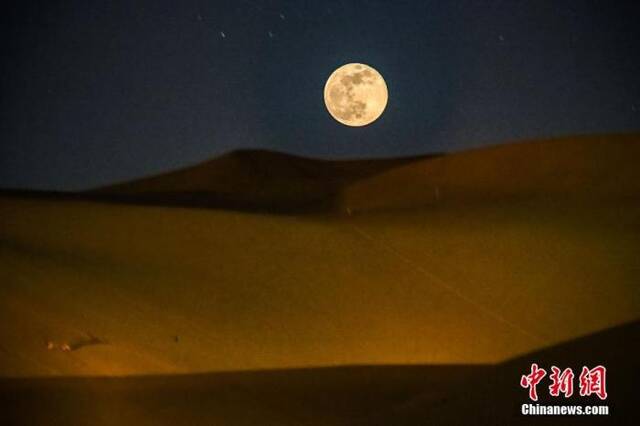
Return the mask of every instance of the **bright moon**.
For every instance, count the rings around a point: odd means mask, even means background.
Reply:
[[[365,64],[355,63],[349,63],[338,68],[329,76],[324,89],[324,99],[326,107],[333,118],[344,125],[357,127],[367,125],[379,118],[386,106],[388,99],[388,92],[386,84],[380,73],[373,68]]]

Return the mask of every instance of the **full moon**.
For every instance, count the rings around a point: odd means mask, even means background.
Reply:
[[[327,110],[335,120],[345,125],[355,127],[364,126],[371,123],[380,117],[386,106],[388,99],[388,92],[386,84],[381,74],[373,68],[365,64],[357,63],[349,63],[338,68],[329,76],[324,89],[324,99]]]

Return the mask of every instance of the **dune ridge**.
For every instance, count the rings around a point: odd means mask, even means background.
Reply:
[[[245,150],[233,152],[200,165],[160,175],[97,189],[88,193],[127,202],[253,209],[278,212],[297,211],[326,211],[349,212],[393,209],[454,202],[478,202],[514,198],[599,198],[634,197],[640,190],[640,183],[635,159],[640,158],[640,134],[569,137],[498,145],[454,154],[439,154],[393,159],[337,161],[317,160],[273,152]]]
[[[439,154],[403,158],[368,160],[354,160],[332,161],[307,158],[276,152],[260,150],[237,150],[199,165],[159,175],[96,189],[85,194],[116,201],[163,205],[180,205],[280,212],[312,212],[335,210],[340,191],[349,183],[370,177],[401,165],[437,156]]]

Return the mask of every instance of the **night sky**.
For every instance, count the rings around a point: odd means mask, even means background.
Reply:
[[[0,186],[5,188],[82,189],[157,173],[205,161],[235,148],[260,148],[322,158],[382,157],[456,151],[484,145],[531,138],[640,130],[640,1],[432,1],[180,1],[170,0],[111,1],[71,0],[38,2],[22,1],[6,7],[0,19],[2,52],[0,112]],[[364,128],[349,128],[334,121],[326,111],[322,96],[325,80],[334,69],[347,62],[365,62],[381,72],[389,88],[389,105],[379,120]]]

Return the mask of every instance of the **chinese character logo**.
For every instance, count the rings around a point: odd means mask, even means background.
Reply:
[[[579,377],[579,396],[585,396],[596,395],[602,400],[607,399],[606,382],[606,367],[599,365],[591,369],[583,365],[582,371]],[[566,399],[574,394],[574,372],[570,367],[563,370],[556,366],[552,366],[549,378],[551,383],[548,387],[549,393],[553,397],[558,397],[562,393]],[[532,363],[529,375],[521,375],[520,386],[529,390],[529,398],[533,401],[538,401],[537,385],[546,377],[547,373],[545,369],[539,367],[536,363]]]
[[[583,366],[579,379],[580,383],[580,396],[588,396],[595,393],[601,400],[605,400],[607,398],[606,383],[606,368],[600,365],[590,370],[585,366]]]
[[[571,368],[567,368],[561,372],[560,368],[553,366],[551,368],[552,372],[549,377],[553,383],[549,387],[549,392],[551,396],[557,397],[560,393],[564,394],[565,398],[569,398],[573,393],[573,382],[574,374]]]
[[[540,369],[536,363],[531,364],[531,373],[528,375],[522,375],[521,379],[520,384],[523,388],[529,388],[529,398],[534,401],[538,400],[537,392],[536,388],[539,382],[545,377],[547,373],[544,369]]]

